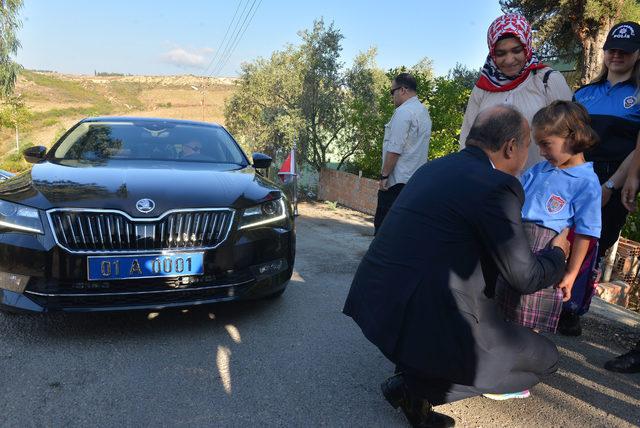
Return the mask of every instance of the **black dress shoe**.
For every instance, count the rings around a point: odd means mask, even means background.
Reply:
[[[400,407],[412,427],[423,428],[447,428],[455,426],[455,420],[447,415],[441,414],[433,411],[431,404],[425,399],[419,398],[412,395],[407,388],[403,378],[402,374],[397,374],[384,381],[381,385],[382,392],[386,400],[396,409]]]
[[[397,374],[385,380],[381,385],[381,390],[385,398],[392,406],[395,410],[396,409],[403,404],[402,403],[408,400],[408,392],[406,388],[402,374]]]
[[[640,373],[640,350],[634,349],[625,354],[619,356],[611,360],[606,362],[604,366],[607,370],[616,372],[625,373]]]
[[[563,335],[568,336],[580,336],[582,333],[582,329],[579,315],[572,313],[563,311],[560,316],[558,327],[558,332]]]

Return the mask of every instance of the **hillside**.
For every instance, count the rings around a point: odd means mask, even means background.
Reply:
[[[224,124],[224,101],[235,91],[234,78],[204,78],[193,76],[102,76],[70,75],[48,72],[24,71],[18,79],[15,91],[32,113],[32,119],[19,131],[20,149],[34,145],[50,146],[65,130],[84,117],[101,115],[154,116],[160,117],[199,120]],[[5,128],[0,130],[0,168],[15,171],[23,170],[29,166],[16,151],[15,130]],[[204,109],[202,103],[204,93]]]

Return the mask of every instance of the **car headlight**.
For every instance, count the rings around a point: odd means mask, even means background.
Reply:
[[[1,200],[0,201],[0,228],[26,232],[42,234],[44,233],[41,219],[37,209]]]
[[[240,221],[239,229],[243,229],[280,221],[287,217],[287,210],[284,198],[281,198],[276,200],[271,200],[249,208],[244,209]]]

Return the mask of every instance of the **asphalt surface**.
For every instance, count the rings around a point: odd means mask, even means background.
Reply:
[[[407,426],[404,416],[386,403],[379,392],[379,383],[392,373],[393,366],[362,335],[357,325],[340,313],[352,276],[372,237],[372,226],[367,217],[344,209],[333,210],[323,205],[302,205],[298,225],[298,251],[294,276],[285,294],[276,300],[226,304],[183,311],[71,315],[62,314],[15,316],[0,313],[0,426],[339,426]],[[601,308],[586,319],[584,336],[578,338],[552,337],[563,355],[559,372],[532,389],[532,398],[498,402],[479,397],[436,408],[454,417],[460,426],[640,426],[640,376],[610,373],[601,368],[604,361],[622,352],[637,338],[638,328],[632,324],[617,321]]]

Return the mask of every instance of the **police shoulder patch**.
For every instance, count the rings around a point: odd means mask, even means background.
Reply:
[[[624,108],[627,109],[628,109],[632,107],[636,104],[637,100],[636,97],[632,96],[629,96],[625,98],[623,102],[624,104]]]

